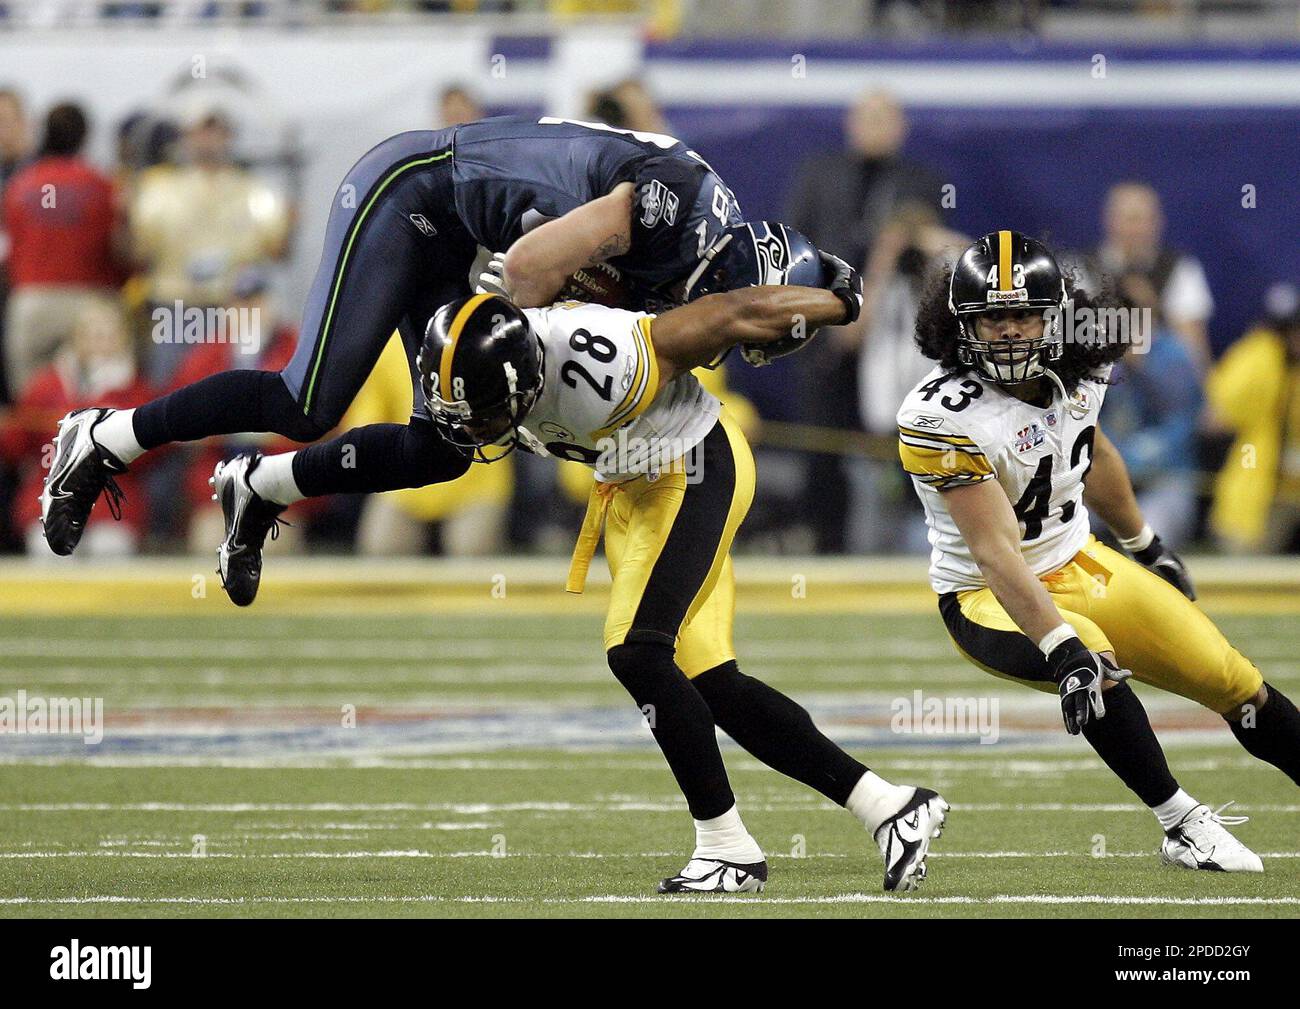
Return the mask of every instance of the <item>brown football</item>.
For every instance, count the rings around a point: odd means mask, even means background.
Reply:
[[[560,292],[557,300],[573,300],[619,308],[629,307],[631,290],[618,269],[606,263],[599,263],[592,266],[581,268],[572,275]]]

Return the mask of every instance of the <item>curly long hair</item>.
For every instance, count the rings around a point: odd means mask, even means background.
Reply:
[[[948,302],[952,269],[948,267],[931,275],[923,291],[915,325],[915,341],[922,354],[953,374],[977,372],[977,366],[964,364],[958,358],[959,323]],[[1073,392],[1084,377],[1097,379],[1096,370],[1122,359],[1129,344],[1101,330],[1099,338],[1091,340],[1075,340],[1067,333],[1061,358],[1052,364],[1052,368],[1068,391]],[[1096,294],[1088,292],[1070,272],[1063,275],[1067,300],[1072,302],[1075,314],[1087,309],[1095,319],[1100,312],[1131,307],[1115,296],[1108,283]]]

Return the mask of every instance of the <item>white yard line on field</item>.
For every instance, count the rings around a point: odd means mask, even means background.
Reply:
[[[142,851],[108,847],[95,849],[0,851],[0,860],[106,858],[131,859],[219,859],[252,860],[333,859],[346,860],[385,859],[542,859],[605,860],[665,858],[683,857],[681,852],[602,853],[598,852],[500,852],[489,850],[470,850],[435,852],[419,849],[320,851],[227,852],[207,850],[205,854],[197,855],[192,850]],[[1141,858],[1156,859],[1159,853],[1152,851],[1108,853],[1104,856],[1094,856],[1084,851],[1054,851],[1042,852],[1020,851],[930,851],[930,858],[966,858],[1004,860],[1073,858],[1078,859]],[[777,852],[766,856],[768,860],[809,861],[856,858],[861,856],[841,853],[815,853],[796,856]],[[236,840],[254,839],[317,840],[344,839],[348,836],[292,833],[280,835],[243,835]],[[1261,859],[1300,859],[1300,852],[1258,852]],[[138,841],[139,845],[164,846],[170,842]],[[209,845],[215,844],[223,835],[206,835]]]
[[[683,899],[701,903],[735,903],[760,905],[830,905],[853,904],[934,905],[1084,905],[1216,907],[1221,906],[1300,906],[1300,897],[1188,897],[1083,895],[1001,894],[983,898],[958,896],[930,897],[853,893],[841,895],[803,898],[756,895],[709,895],[662,897],[619,895],[596,895],[574,898],[525,898],[521,897],[416,895],[407,896],[207,897],[165,897],[109,896],[36,898],[24,896],[0,896],[0,905],[54,906],[67,905],[175,905],[208,906],[395,904],[491,904],[569,906],[592,904],[635,904],[668,906]]]
[[[428,803],[250,803],[193,803],[171,802],[107,803],[76,802],[68,803],[0,803],[0,812],[150,812],[246,813],[255,812],[449,812],[472,815],[515,812],[559,812],[574,813],[651,812],[680,813],[685,810],[684,800],[612,799],[608,802]],[[953,803],[953,812],[961,813],[1050,812],[1083,813],[1115,813],[1148,812],[1147,807],[1134,803]],[[836,810],[840,808],[824,800],[811,797],[803,801],[793,800],[746,803],[747,810],[778,811]],[[1300,804],[1244,804],[1234,805],[1234,811],[1265,813],[1300,813]]]

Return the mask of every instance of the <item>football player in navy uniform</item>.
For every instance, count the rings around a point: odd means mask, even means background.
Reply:
[[[733,637],[735,587],[729,550],[754,494],[756,467],[745,438],[723,405],[702,387],[691,371],[739,344],[752,364],[798,349],[818,327],[853,321],[861,306],[861,284],[853,270],[777,223],[730,228],[701,277],[690,304],[655,315],[574,301],[525,310],[499,295],[480,294],[445,305],[431,321],[419,359],[426,400],[447,441],[473,455],[506,445],[584,463],[597,473],[566,587],[578,593],[602,533],[613,585],[602,638],[609,666],[645,716],[687,800],[697,833],[694,851],[680,872],[660,882],[659,892],[755,892],[766,884],[767,867],[762,850],[741,819],[716,741],[715,724],[766,764],[810,786],[855,815],[878,844],[885,862],[885,890],[912,890],[924,875],[926,851],[943,824],[948,803],[930,789],[894,785],[879,777],[824,736],[796,703],[738,668]]]
[[[552,118],[500,117],[442,130],[401,133],[372,148],[347,174],[332,204],[321,263],[308,295],[296,354],[281,372],[234,370],[210,377],[133,410],[85,409],[62,419],[41,505],[46,540],[57,555],[72,553],[101,492],[117,493],[113,477],[145,452],[168,443],[243,432],[273,432],[300,442],[315,442],[337,425],[395,329],[402,337],[412,368],[425,323],[439,306],[471,292],[471,272],[479,272],[478,286],[509,295],[522,307],[550,304],[574,272],[602,263],[619,270],[640,304],[680,303],[723,230],[741,221],[733,193],[699,156],[671,137]],[[262,547],[288,497],[345,492],[379,492],[455,479],[469,462],[438,438],[419,394],[409,424],[372,424],[283,457],[247,456],[224,467],[214,480],[228,530],[219,554],[222,581],[233,602],[250,604],[259,588]],[[481,250],[501,251],[478,271]]]

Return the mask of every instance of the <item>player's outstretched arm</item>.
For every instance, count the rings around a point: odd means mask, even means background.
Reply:
[[[1194,586],[1182,560],[1164,545],[1145,520],[1135,495],[1127,469],[1117,448],[1098,425],[1092,452],[1092,465],[1085,480],[1084,503],[1103,520],[1137,561],[1173,585],[1189,599],[1196,599]]]
[[[821,288],[770,285],[745,288],[703,297],[685,306],[673,309],[656,317],[653,328],[653,338],[662,381],[668,381],[675,375],[709,363],[734,346],[741,344],[759,346],[789,338],[808,339],[820,326],[845,323],[848,310],[840,296]]]
[[[1026,563],[1021,552],[1019,523],[1005,492],[996,480],[985,481],[941,491],[950,513],[990,589],[1023,633],[1037,643],[1065,623],[1047,591]]]
[[[1132,675],[1109,659],[1088,649],[1056,608],[1049,593],[1025,562],[1020,547],[1019,523],[1004,490],[995,480],[987,480],[942,491],[947,507],[991,591],[1023,633],[1042,649],[1058,687],[1066,731],[1077,735],[1092,717],[1105,717],[1105,706],[1102,694],[1107,680],[1116,682]]]
[[[551,304],[571,275],[578,270],[626,253],[630,249],[632,210],[636,192],[631,182],[624,182],[616,186],[612,191],[530,231],[515,242],[506,253],[503,267],[505,292],[520,307],[537,307]]]

